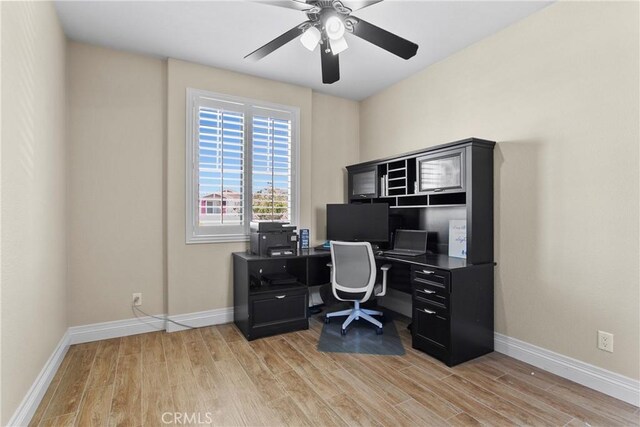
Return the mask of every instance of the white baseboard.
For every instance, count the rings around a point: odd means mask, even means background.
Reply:
[[[636,406],[640,406],[640,381],[629,378],[624,376],[595,366],[551,351],[499,333],[494,333],[494,345],[495,351],[499,352],[590,388]]]
[[[152,332],[159,330],[165,330],[168,332],[173,332],[188,329],[165,320],[159,319],[155,317],[166,318],[193,327],[202,327],[219,324],[228,323],[233,321],[233,307],[224,308],[178,315],[168,316],[164,314],[159,314],[154,317],[142,317],[71,327],[68,329],[70,344],[76,344],[145,333]]]
[[[229,308],[216,309],[179,315],[175,315],[167,316],[170,320],[193,327],[201,327],[227,323],[233,322],[233,307],[227,307]],[[170,322],[167,322],[166,328],[167,332],[174,332],[187,329],[186,327],[180,326]]]
[[[127,336],[156,331],[165,329],[165,321],[147,316],[143,317],[78,326],[70,327],[68,330],[70,344],[76,344],[90,342],[100,340]],[[158,317],[164,317],[164,315],[158,315]]]
[[[68,331],[67,331],[57,345],[41,371],[14,413],[8,422],[7,426],[27,426],[36,411],[67,352],[70,345]]]

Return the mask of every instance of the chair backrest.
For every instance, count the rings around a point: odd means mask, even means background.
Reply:
[[[359,300],[363,302],[368,300],[372,293],[374,288],[376,277],[376,266],[372,248],[369,242],[346,242],[330,241],[332,264],[332,287],[335,297],[342,300]]]

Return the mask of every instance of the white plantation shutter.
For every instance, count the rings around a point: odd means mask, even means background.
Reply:
[[[200,211],[198,221],[200,226],[227,225],[242,225],[244,209],[244,117],[243,113],[200,106],[199,111],[199,156],[199,201]]]
[[[187,89],[187,121],[188,125],[187,146],[187,204],[186,243],[247,240],[249,222],[281,220],[295,223],[297,212],[296,198],[297,126],[299,113],[296,108],[272,105],[256,101]]]
[[[292,121],[289,113],[270,110],[254,109],[252,132],[252,221],[291,221],[292,215],[292,165]]]

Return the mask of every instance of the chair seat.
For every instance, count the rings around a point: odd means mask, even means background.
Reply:
[[[351,301],[362,300],[366,294],[364,292],[360,293],[350,293],[337,290],[336,292],[340,298],[344,300]],[[376,296],[382,293],[383,288],[382,284],[378,283],[374,285],[373,296]]]

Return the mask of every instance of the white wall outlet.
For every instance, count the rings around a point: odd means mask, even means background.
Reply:
[[[614,338],[613,334],[607,332],[599,331],[598,332],[598,348],[605,351],[609,352],[613,352],[613,338]]]
[[[134,306],[141,306],[142,304],[142,293],[133,293],[132,296],[132,301]]]

